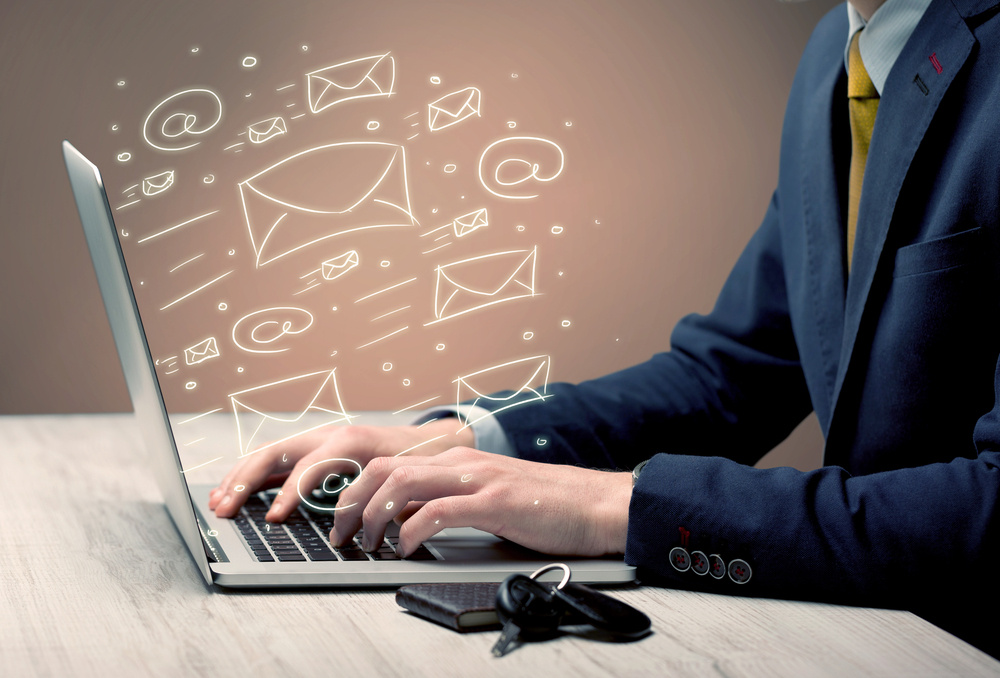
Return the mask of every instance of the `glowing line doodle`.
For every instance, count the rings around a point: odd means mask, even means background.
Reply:
[[[204,289],[234,272],[235,271],[230,271],[223,274],[203,285],[162,307],[158,310],[163,311]]]
[[[413,278],[403,281],[377,291],[358,299],[354,302],[355,304],[391,290],[418,280],[414,276]]]
[[[462,376],[453,381],[457,386],[456,398],[458,407],[469,400],[474,408],[483,399],[495,404],[508,403],[499,407],[493,407],[491,411],[474,419],[468,416],[461,417],[464,421],[463,430],[486,417],[511,408],[532,402],[543,401],[553,396],[547,395],[547,389],[551,359],[549,355],[540,355],[511,361]],[[523,366],[528,377],[519,381],[522,385],[515,389],[508,395],[503,396],[489,395],[490,389],[477,387],[476,382],[485,374],[494,373],[512,367],[518,369]],[[531,385],[544,372],[540,388],[536,388]]]
[[[167,190],[173,185],[175,178],[175,173],[172,169],[149,177],[144,178],[142,182],[142,191],[145,196],[149,197],[157,195]]]
[[[220,460],[224,458],[220,456],[207,462],[182,470],[182,474],[191,471],[198,469]]]
[[[198,383],[194,381],[190,381],[185,384],[185,389],[188,390],[192,390],[196,388],[197,384]]]
[[[500,303],[535,296],[535,267],[537,256],[537,247],[530,250],[516,250],[483,255],[436,267],[434,306],[435,320],[425,323],[426,326]],[[458,280],[460,274],[475,269],[491,260],[501,260],[505,258],[511,260],[516,265],[503,280],[490,286],[463,284]]]
[[[406,330],[409,329],[409,326],[405,326],[384,336],[357,347],[358,350],[372,345]]]
[[[435,132],[445,129],[474,116],[481,117],[481,93],[479,89],[474,87],[468,87],[446,95],[428,105],[428,127],[431,132]]]
[[[396,411],[391,414],[399,414],[418,407],[427,403],[431,402],[440,398],[442,396],[435,396],[403,408]]]
[[[238,142],[236,143],[231,145],[224,148],[223,147],[223,151],[229,150],[236,147],[244,145],[244,142]]]
[[[408,139],[405,140],[409,141],[419,136],[419,133],[418,133],[406,138]]]
[[[380,126],[380,122],[373,120],[367,123],[366,129],[370,131],[376,131]]]
[[[317,282],[313,284],[300,291],[293,293],[293,296],[297,296],[319,286],[320,284],[321,283]]]
[[[215,179],[214,175],[210,174],[203,178],[203,183],[205,184],[209,184],[213,183]]]
[[[202,437],[182,444],[186,447],[194,445],[198,443],[207,439],[205,436]]]
[[[388,316],[407,309],[412,307],[408,305],[383,314],[372,319],[374,321],[382,319]]]
[[[472,477],[473,477],[471,473],[467,473],[462,476],[460,480],[462,483],[466,483],[470,481],[471,481]]]
[[[185,361],[188,366],[199,364],[207,360],[221,356],[216,339],[212,336],[185,350]]]
[[[382,366],[382,370],[386,372],[391,371],[392,369],[392,363],[388,362],[384,362]]]
[[[499,145],[514,142],[535,142],[549,145],[555,148],[559,155],[559,168],[550,174],[545,176],[539,175],[540,165],[518,157],[508,157],[496,165],[493,172],[492,183],[506,187],[518,185],[533,179],[540,182],[549,182],[561,175],[565,164],[565,156],[560,146],[554,142],[540,137],[516,136],[501,139],[490,144],[481,154],[478,170],[479,179],[484,188],[497,197],[513,199],[533,199],[539,194],[527,195],[514,195],[497,192],[490,187],[484,174],[484,163],[491,150]],[[508,164],[524,165],[528,170],[523,177],[512,181],[506,181],[500,178],[500,172]]]
[[[295,120],[299,118],[303,117],[307,114],[304,113],[293,116],[291,116],[290,120]]]
[[[273,349],[254,349],[244,346],[237,337],[238,333],[243,334],[240,329],[242,325],[255,316],[266,314],[289,316],[289,315],[304,314],[308,317],[308,322],[296,329],[294,323],[288,319],[281,323],[276,320],[269,320],[265,319],[253,326],[246,335],[253,343],[263,345],[271,344],[286,335],[297,335],[309,329],[314,321],[314,317],[309,311],[295,307],[282,306],[266,308],[247,314],[234,324],[232,330],[232,341],[240,349],[250,353],[265,354],[270,354],[286,352],[289,348]],[[273,326],[279,326],[276,332],[271,338],[258,338],[258,332],[266,329],[275,332]]]
[[[249,56],[244,57],[241,63],[244,68],[250,68],[254,67],[257,63],[257,58],[251,55],[247,55]]]
[[[201,129],[195,127],[198,121],[198,115],[191,113],[178,112],[167,117],[161,124],[159,132],[164,137],[173,139],[186,134],[197,136],[209,132],[221,122],[223,109],[222,102],[218,95],[210,90],[199,88],[193,88],[176,93],[163,100],[153,108],[147,116],[143,124],[142,133],[144,139],[148,145],[155,149],[168,152],[174,152],[186,150],[199,145],[200,140],[187,145],[173,148],[155,144],[149,138],[149,123],[158,110],[170,102],[182,97],[193,95],[200,97],[209,96],[214,100],[216,109],[215,118],[209,125]],[[167,131],[168,123],[179,116],[184,120],[179,131]]]
[[[419,111],[416,111],[406,116],[404,116],[404,120],[414,116],[419,115]]]
[[[214,211],[200,215],[159,232],[153,234],[139,240],[138,243],[142,243],[170,232],[177,229],[218,213],[221,210],[214,210]]]
[[[412,446],[393,456],[397,457],[418,448],[440,439],[445,437],[449,434],[443,434],[436,437],[427,440]]]
[[[417,222],[411,211],[406,171],[405,151],[402,146],[385,142],[370,141],[366,142],[341,142],[314,147],[289,156],[239,183],[244,216],[259,267],[329,238],[368,229],[411,226]],[[309,163],[319,163],[324,167],[339,167],[346,163],[352,165],[372,160],[378,161],[375,173],[361,177],[361,191],[356,190],[357,185],[342,182],[348,195],[337,196],[335,192],[312,193],[287,197],[283,194],[293,190],[281,179],[300,176],[297,168]],[[284,186],[279,192],[266,187],[269,182]],[[307,205],[318,201],[325,203],[321,208]],[[282,226],[287,217],[290,223]]]
[[[358,468],[355,477],[355,482],[362,472],[362,468],[359,463],[353,460],[344,458],[333,458],[319,461],[306,468],[300,476],[296,488],[297,493],[301,502],[312,510],[324,512],[332,512],[352,507],[357,503],[346,506],[336,506],[332,507],[316,504],[310,501],[303,492],[301,485],[302,479],[307,475],[309,471],[317,466],[334,462],[346,462]],[[335,473],[328,475],[320,485],[327,494],[338,494],[352,484],[348,476]],[[334,478],[342,480],[340,486],[332,490],[328,488],[328,483]]]
[[[186,424],[201,418],[220,411],[224,408],[217,408],[212,410],[196,415],[184,420],[176,423],[180,425]]]
[[[322,68],[306,74],[307,100],[311,112],[315,114],[346,101],[367,98],[392,96],[395,76],[394,59],[387,54],[361,58]]]
[[[449,163],[444,166],[443,171],[448,174],[454,173],[457,169],[457,165],[453,163]]]
[[[119,210],[125,208],[138,203],[142,201],[140,200],[136,200],[131,202],[115,207],[117,208],[114,209]]]
[[[118,154],[117,156],[117,160],[122,163],[128,162],[132,158],[131,153],[126,151]]]
[[[438,250],[443,248],[452,244],[450,241],[439,246],[426,251],[421,252],[422,255],[431,253]]]
[[[140,184],[135,184],[125,189],[123,189],[122,194],[126,194],[135,189],[139,187]]]
[[[251,143],[256,144],[260,144],[287,133],[286,123],[282,117],[277,116],[252,124],[248,126],[248,137]]]
[[[295,87],[297,83],[292,83],[276,88],[275,92],[276,91],[282,91],[286,89]]]
[[[336,368],[296,376],[244,390],[229,395],[236,421],[240,456],[247,456],[313,430],[336,424],[350,424],[355,415],[348,414],[343,405],[336,377]],[[271,408],[256,404],[258,399],[279,396],[297,398],[307,396],[299,401],[300,406],[285,414],[274,414]],[[270,441],[259,447],[253,446],[258,438]],[[303,428],[305,421],[312,422],[319,419],[323,422]],[[311,413],[325,415],[316,419],[306,417]]]
[[[360,258],[357,250],[350,250],[342,254],[322,262],[321,267],[321,274],[324,280],[331,281],[335,280],[339,278],[360,265]]]

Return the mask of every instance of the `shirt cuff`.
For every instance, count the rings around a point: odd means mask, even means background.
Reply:
[[[474,447],[479,450],[511,457],[517,457],[516,450],[510,442],[502,427],[489,410],[474,405],[464,405],[455,407],[440,407],[427,411],[413,423],[419,425],[437,419],[449,417],[457,417],[466,422],[472,430],[474,435]]]

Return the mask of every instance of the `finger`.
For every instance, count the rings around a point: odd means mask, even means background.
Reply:
[[[275,499],[265,517],[268,521],[279,522],[284,520],[301,504],[316,510],[329,510],[315,503],[310,493],[317,488],[321,488],[328,493],[336,495],[346,487],[350,478],[361,473],[361,465],[354,460],[344,457],[328,457],[327,448],[314,451],[299,461],[283,483],[280,496]]]
[[[248,496],[261,489],[270,481],[272,485],[286,475],[289,464],[281,461],[282,455],[276,456],[262,452],[247,458],[228,475],[221,492],[215,495],[217,502],[215,507],[216,515],[225,518],[234,516],[246,501]]]
[[[362,514],[362,522],[364,530],[363,548],[370,550],[382,542],[387,524],[392,520],[412,501],[426,501],[442,497],[473,493],[479,488],[477,483],[460,481],[463,476],[471,479],[471,474],[463,474],[459,468],[435,464],[415,465],[406,464],[397,467],[390,472],[380,487],[376,490]]]
[[[346,544],[362,526],[362,513],[374,494],[393,470],[402,464],[411,465],[431,462],[429,457],[376,457],[368,462],[363,471],[356,481],[340,493],[334,515],[333,542],[338,547]]]
[[[497,513],[496,507],[482,494],[444,496],[427,502],[400,527],[397,555],[405,558],[412,554],[421,544],[442,530],[449,527],[471,527],[493,533],[498,532]]]
[[[411,501],[399,512],[393,520],[397,525],[401,525],[427,502],[421,502]]]

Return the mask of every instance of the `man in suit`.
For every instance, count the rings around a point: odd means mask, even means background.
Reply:
[[[987,579],[997,555],[1000,476],[1000,0],[851,0],[822,19],[806,47],[791,91],[783,130],[778,185],[762,224],[735,265],[711,314],[684,318],[672,333],[670,350],[630,369],[579,385],[551,384],[546,400],[504,410],[466,428],[461,418],[439,418],[419,428],[369,429],[354,427],[304,435],[244,460],[214,491],[211,505],[219,515],[232,515],[242,502],[235,485],[284,484],[285,491],[268,517],[281,521],[296,505],[295,489],[304,470],[321,458],[350,457],[368,464],[356,484],[343,491],[332,539],[343,543],[363,525],[366,538],[378,538],[388,521],[407,513],[399,547],[405,554],[443,527],[471,525],[555,554],[623,553],[644,578],[715,592],[905,607],[996,653],[999,639],[977,619],[998,600]],[[824,467],[806,474],[789,468],[757,469],[752,465],[814,410],[826,439]],[[591,468],[634,468],[644,462],[638,475]]]

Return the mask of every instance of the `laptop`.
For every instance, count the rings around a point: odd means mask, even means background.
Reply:
[[[221,519],[208,509],[209,485],[187,484],[160,386],[99,169],[67,141],[62,142],[68,174],[129,391],[153,471],[170,516],[206,582],[224,587],[393,587],[405,584],[447,582],[499,582],[512,573],[529,573],[556,558],[522,548],[491,534],[469,528],[447,528],[423,544],[411,558],[399,559],[393,550],[399,533],[391,524],[382,547],[371,553],[362,552],[358,542],[344,549],[332,550],[328,538],[333,516],[329,512],[300,510],[285,524],[268,524],[263,520],[271,495],[263,491],[252,497],[235,520]],[[618,558],[558,558],[570,564],[575,582],[606,584],[634,581],[636,570]]]

